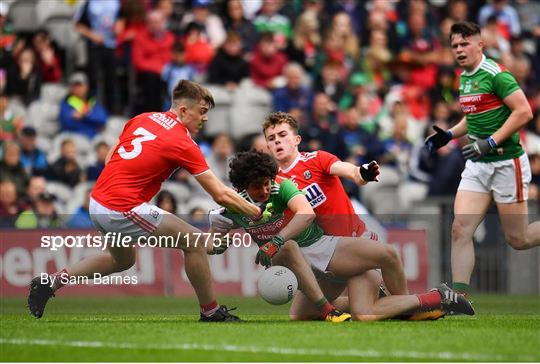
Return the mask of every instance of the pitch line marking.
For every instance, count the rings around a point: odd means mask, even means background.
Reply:
[[[494,361],[537,361],[540,359],[532,355],[526,355],[510,356],[510,355],[462,353],[443,352],[433,353],[410,351],[392,351],[360,350],[352,349],[336,352],[317,349],[307,349],[229,345],[215,345],[194,343],[174,344],[157,344],[117,343],[98,341],[67,341],[43,339],[5,338],[0,338],[0,344],[46,346],[59,346],[91,348],[127,349],[132,350],[136,349],[155,350],[199,350],[256,353],[280,354],[285,355],[301,355],[320,356],[373,358],[390,357],[395,358],[448,360],[455,361],[464,360],[489,362]]]

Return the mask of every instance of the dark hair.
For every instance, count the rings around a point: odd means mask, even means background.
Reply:
[[[175,53],[184,53],[185,51],[185,47],[183,43],[181,42],[176,42],[173,44],[172,51]]]
[[[215,104],[213,97],[209,90],[202,86],[194,82],[187,80],[180,80],[173,90],[172,95],[173,107],[176,107],[179,100],[182,99],[188,99],[196,102],[204,101],[209,104],[209,108],[213,108]]]
[[[173,214],[176,214],[177,206],[177,201],[174,195],[170,192],[166,190],[161,190],[156,197],[156,206],[161,207],[163,201],[167,199],[171,200],[172,205],[173,209]]]
[[[298,122],[291,114],[283,112],[271,112],[265,119],[262,126],[264,135],[268,127],[279,125],[283,123],[288,123],[291,128],[296,135],[299,129]]]
[[[263,183],[267,178],[274,179],[278,172],[278,166],[273,157],[268,154],[254,151],[240,152],[232,159],[229,165],[230,167],[229,178],[233,186],[239,191],[246,189],[252,184],[258,185]]]
[[[463,38],[475,35],[480,35],[481,33],[481,29],[479,25],[475,23],[467,21],[463,21],[463,22],[454,23],[451,27],[450,32],[450,41],[454,34],[458,34],[462,36]]]

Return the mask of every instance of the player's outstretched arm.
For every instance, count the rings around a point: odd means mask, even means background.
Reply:
[[[372,181],[379,181],[380,168],[376,161],[373,161],[360,167],[348,162],[336,161],[330,168],[330,174],[348,179],[360,186],[364,185]]]
[[[501,128],[498,130],[491,136],[495,142],[499,145],[528,123],[533,117],[533,115],[530,106],[524,93],[520,88],[503,99],[503,102],[511,109],[511,113]]]
[[[199,184],[208,192],[215,202],[224,207],[232,213],[239,213],[253,217],[261,215],[261,211],[259,207],[248,202],[237,194],[234,190],[224,185],[215,175],[211,170],[207,170],[207,171],[195,177]]]

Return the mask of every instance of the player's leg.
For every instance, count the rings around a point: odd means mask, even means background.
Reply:
[[[299,289],[308,300],[316,306],[319,316],[323,319],[334,322],[341,322],[350,320],[350,315],[346,313],[338,312],[333,305],[328,302],[318,284],[314,274],[309,264],[303,255],[297,243],[289,239],[282,247],[279,251],[272,259],[272,265],[281,265],[289,268],[294,273],[298,280],[298,285]]]
[[[162,220],[153,233],[156,236],[169,236],[175,239],[179,236],[178,245],[173,247],[183,250],[186,273],[196,293],[200,305],[201,317],[201,321],[239,321],[239,318],[229,313],[225,306],[220,306],[217,301],[215,296],[209,263],[207,255],[207,246],[208,242],[203,238],[200,230],[185,222],[176,216],[162,210]]]
[[[529,224],[528,208],[527,204],[528,192],[528,188],[531,178],[531,171],[529,162],[527,157],[524,153],[521,157],[508,161],[497,168],[492,187],[494,200],[497,204],[500,219],[506,240],[514,249],[522,250],[531,248],[540,245],[540,221]]]
[[[374,241],[362,238],[358,238],[340,237],[333,255],[328,265],[327,270],[332,272],[338,276],[347,278],[359,275],[371,269],[381,269],[384,281],[388,282],[387,287],[391,294],[408,294],[407,284],[402,264],[399,256],[396,250],[391,246]]]
[[[497,207],[499,214],[499,216],[507,243],[517,250],[524,250],[540,245],[540,220],[529,224],[528,208],[526,200],[521,202],[511,203],[497,203]]]
[[[452,234],[451,257],[452,276],[454,288],[463,293],[468,293],[468,287],[475,262],[473,240],[473,236],[478,226],[484,218],[490,205],[492,199],[491,195],[487,193],[459,190],[456,195],[454,206],[454,219],[452,227]]]
[[[88,257],[49,276],[47,280],[42,280],[40,276],[35,278],[31,281],[30,292],[28,298],[28,306],[31,313],[37,318],[42,318],[48,300],[53,297],[56,291],[64,286],[69,281],[69,277],[87,277],[93,279],[95,272],[104,276],[126,270],[132,267],[136,260],[136,247],[108,247],[108,252]]]
[[[289,312],[289,316],[291,320],[316,320],[320,318],[320,312],[316,305],[309,299],[305,296],[303,292],[298,291],[293,300]],[[346,287],[345,283],[336,283],[330,282],[325,279],[318,279],[317,282],[326,299],[331,302],[335,301],[336,299]],[[348,304],[344,310],[339,310],[348,312]]]

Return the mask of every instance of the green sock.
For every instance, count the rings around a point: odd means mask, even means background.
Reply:
[[[453,290],[454,290],[459,293],[461,293],[465,295],[469,295],[471,290],[470,285],[466,283],[458,282],[454,282],[452,286]]]
[[[316,305],[318,308],[324,306],[327,302],[328,304],[328,300],[323,296],[320,300],[316,302]]]

